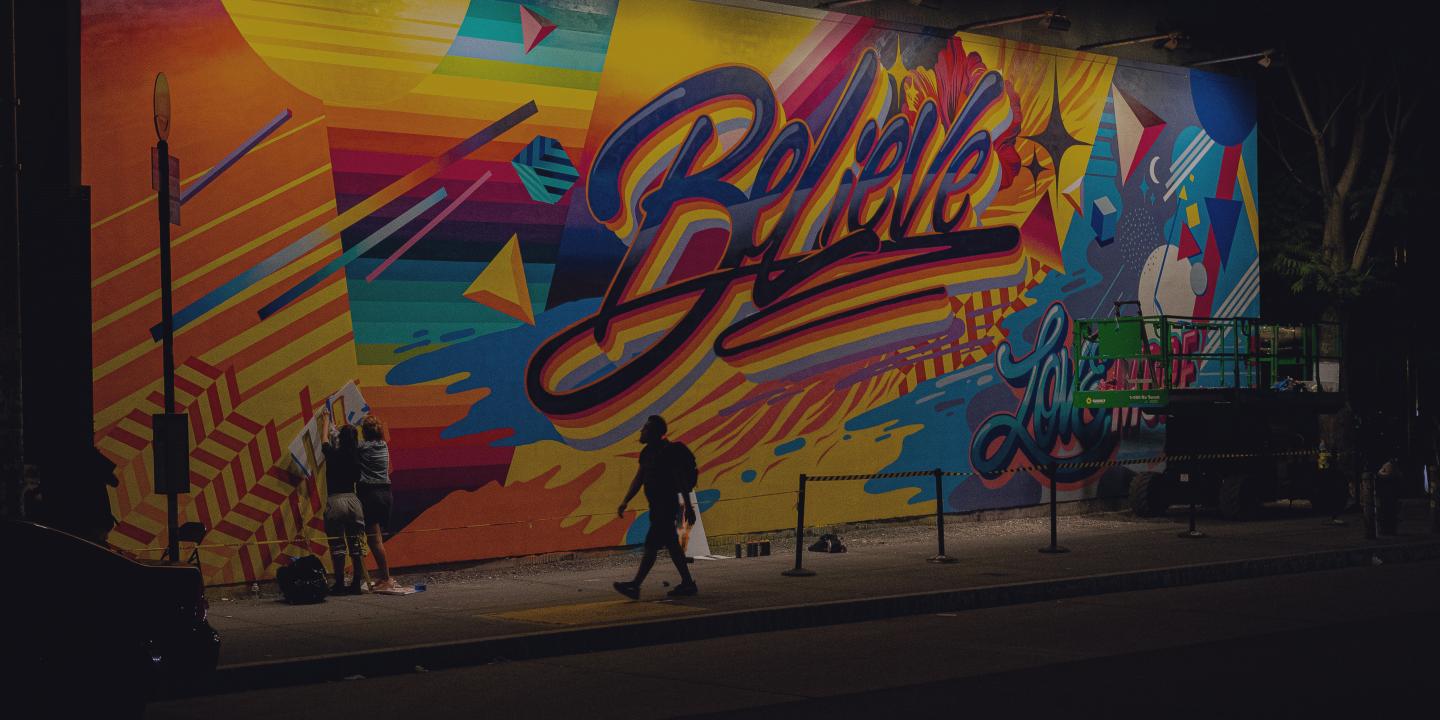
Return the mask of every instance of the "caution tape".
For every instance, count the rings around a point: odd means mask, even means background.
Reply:
[[[409,535],[503,527],[530,526],[541,523],[608,516],[614,516],[613,511],[602,512],[471,524],[429,528],[416,528],[401,530],[390,536]],[[344,537],[313,533],[278,539],[220,543],[202,543],[186,546],[195,550],[215,550],[240,547],[315,543],[322,544],[342,542]],[[775,496],[791,496],[797,494],[795,488],[781,491],[718,499],[713,503],[745,501]],[[168,552],[166,547],[148,546],[125,551],[135,554]],[[642,510],[627,510],[625,514],[639,514]]]
[[[1300,450],[1269,453],[1207,453],[1077,462],[1060,462],[1010,467],[1002,470],[997,474],[1021,472],[1049,472],[1053,470],[1092,469],[1127,465],[1217,460],[1317,456],[1319,451]],[[504,527],[529,526],[541,523],[609,516],[611,512],[598,512],[549,517],[427,528],[402,529],[391,536],[410,535]],[[322,534],[302,534],[292,537],[266,540],[220,543],[203,543],[189,546],[195,550],[217,550],[255,546],[302,544],[330,544],[344,541],[342,537]],[[938,470],[925,470],[839,475],[803,475],[805,483],[934,477]],[[720,499],[713,503],[747,501],[769,497],[797,495],[798,488]],[[951,471],[939,470],[940,475],[947,477],[979,476],[975,470]],[[134,554],[167,552],[165,547],[148,546],[125,551]],[[1348,453],[1327,453],[1337,457]],[[631,510],[626,513],[637,513],[641,511]]]
[[[1167,462],[1177,462],[1318,456],[1320,452],[1316,450],[1297,450],[1266,453],[1203,453],[1155,456],[1080,462],[1062,461],[1009,467],[998,471],[996,475],[1019,472],[1049,472],[1055,470],[1088,469]],[[933,477],[937,470],[837,475],[805,475],[805,482],[820,482],[923,477]],[[940,475],[947,477],[977,476],[982,474],[974,470],[940,470]],[[1330,453],[1333,457],[1347,453]]]

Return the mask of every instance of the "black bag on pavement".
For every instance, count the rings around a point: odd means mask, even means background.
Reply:
[[[286,602],[293,604],[310,604],[324,602],[328,594],[328,585],[324,567],[320,559],[312,554],[295,559],[290,565],[279,568],[276,575],[279,588]]]

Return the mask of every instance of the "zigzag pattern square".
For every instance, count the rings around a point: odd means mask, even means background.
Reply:
[[[578,180],[579,174],[557,139],[537,135],[512,161],[512,165],[530,196],[536,201],[551,204],[557,203]]]

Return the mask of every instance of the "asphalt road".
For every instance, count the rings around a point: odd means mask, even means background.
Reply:
[[[947,716],[1002,712],[1011,717],[1298,717],[1432,715],[1437,704],[1436,653],[1440,648],[1440,561],[1312,573],[778,632],[429,672],[154,703],[147,718],[305,718],[378,715],[423,718],[529,717],[646,718],[688,716],[801,718]]]

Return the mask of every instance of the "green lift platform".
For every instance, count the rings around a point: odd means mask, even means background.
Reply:
[[[1172,503],[1191,501],[1218,506],[1223,516],[1237,518],[1250,516],[1263,501],[1281,498],[1308,498],[1317,508],[1328,511],[1336,501],[1330,481],[1317,470],[1313,452],[1318,446],[1318,418],[1342,404],[1340,327],[1332,323],[1276,323],[1248,317],[1206,318],[1165,315],[1121,315],[1122,307],[1136,302],[1117,302],[1115,317],[1074,321],[1074,404],[1093,411],[1136,409],[1165,418],[1165,471],[1138,473],[1131,478],[1130,506],[1140,515],[1160,515]]]

